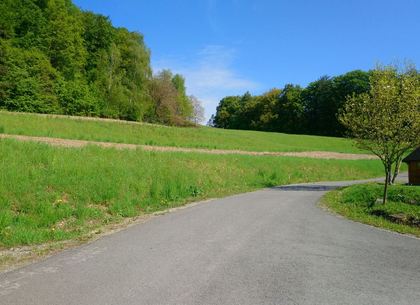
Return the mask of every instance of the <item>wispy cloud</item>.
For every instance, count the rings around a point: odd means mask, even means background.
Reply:
[[[208,24],[214,33],[215,32],[220,32],[220,27],[216,17],[216,0],[207,0],[206,5],[207,6],[206,8],[207,20]]]
[[[260,87],[259,83],[241,76],[233,67],[236,54],[234,49],[218,45],[210,45],[198,51],[190,59],[169,57],[157,59],[153,63],[154,70],[157,71],[167,68],[171,69],[175,73],[181,73],[186,79],[186,83],[188,94],[193,94],[203,101],[206,112],[207,119],[213,114],[218,103],[223,96],[241,94],[248,90],[254,90]]]

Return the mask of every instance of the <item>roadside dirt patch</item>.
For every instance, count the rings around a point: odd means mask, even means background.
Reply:
[[[77,140],[56,138],[44,137],[26,136],[20,135],[0,134],[0,138],[13,139],[20,141],[45,143],[53,146],[70,147],[84,147],[90,145],[100,146],[105,148],[128,149],[134,150],[137,149],[141,149],[146,151],[169,152],[186,152],[224,155],[231,154],[257,156],[284,156],[310,158],[325,159],[359,160],[366,159],[377,159],[377,157],[369,154],[356,154],[320,151],[294,152],[259,152],[253,151],[233,150],[211,149],[176,147],[166,146],[142,145],[119,143],[93,141]]]

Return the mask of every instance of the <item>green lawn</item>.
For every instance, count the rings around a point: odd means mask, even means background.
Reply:
[[[330,192],[324,198],[322,204],[335,212],[353,220],[402,233],[409,233],[420,237],[420,226],[412,223],[420,223],[420,187],[416,186],[394,185],[389,188],[389,196],[387,204],[383,205],[375,202],[377,199],[382,198],[383,185],[379,184],[367,184],[351,186],[343,189]],[[396,222],[391,215],[399,215],[404,217],[406,224]]]
[[[326,180],[343,180],[376,177],[382,175],[382,168],[378,160],[322,160],[286,157],[263,157],[232,155],[212,155],[188,153],[165,153],[147,152],[140,150],[123,150],[107,149],[91,146],[83,148],[61,148],[35,143],[25,143],[12,140],[0,140],[0,247],[6,248],[19,245],[30,245],[81,237],[91,230],[109,223],[117,222],[124,218],[166,209],[200,199],[223,196],[281,184]]]
[[[354,147],[352,141],[340,138],[298,135],[292,135],[276,133],[249,131],[227,130],[204,127],[188,128],[170,127],[147,124],[135,124],[112,122],[79,120],[62,117],[57,118],[28,114],[0,112],[0,128],[4,133],[35,136],[42,136],[86,140],[139,144],[217,149],[234,149],[250,151],[328,151],[352,153],[360,153],[363,152]]]

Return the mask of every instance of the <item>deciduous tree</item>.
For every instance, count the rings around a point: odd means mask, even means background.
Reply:
[[[192,110],[192,115],[190,118],[190,120],[196,124],[199,124],[203,122],[205,118],[205,116],[204,118],[205,112],[203,104],[199,99],[192,95],[190,96],[189,97],[189,102],[192,106],[193,112]]]
[[[384,190],[383,203],[386,203],[388,186],[396,178],[403,155],[420,144],[420,79],[419,74],[415,68],[409,67],[402,71],[394,66],[379,66],[371,73],[370,82],[370,89],[369,93],[355,94],[348,98],[340,117],[340,121],[346,126],[361,148],[368,150],[380,158],[383,164],[386,178]]]

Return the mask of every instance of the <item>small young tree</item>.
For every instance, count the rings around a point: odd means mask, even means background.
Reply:
[[[339,117],[341,122],[355,139],[359,147],[369,150],[377,156],[383,163],[386,176],[382,203],[386,204],[388,185],[394,182],[399,170],[403,156],[410,150],[420,145],[420,75],[414,67],[406,67],[403,71],[399,71],[397,67],[393,66],[379,67],[372,71],[370,79],[370,92],[349,96]]]

